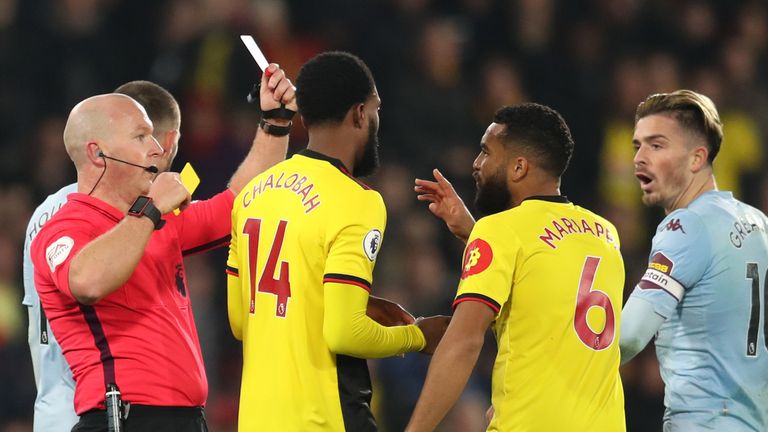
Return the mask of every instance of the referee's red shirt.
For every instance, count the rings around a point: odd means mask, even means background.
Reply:
[[[162,229],[154,232],[135,271],[125,284],[93,306],[85,306],[75,300],[67,283],[71,260],[85,245],[117,225],[126,215],[98,199],[79,193],[69,195],[68,201],[44,227],[32,244],[31,253],[35,269],[35,283],[52,329],[72,370],[76,384],[74,404],[78,415],[94,408],[104,409],[105,383],[115,380],[120,389],[124,400],[137,404],[160,406],[203,406],[207,400],[208,386],[197,331],[194,321],[182,259],[185,255],[227,245],[229,240],[234,195],[228,190],[208,200],[195,202],[177,216],[170,214],[164,217],[167,223]]]

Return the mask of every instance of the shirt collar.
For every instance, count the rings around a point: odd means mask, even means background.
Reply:
[[[535,195],[533,196],[529,196],[522,201],[533,200],[540,200],[550,202],[561,203],[566,204],[570,202],[566,196],[560,195]]]
[[[108,217],[117,221],[124,219],[125,214],[109,204],[99,199],[86,194],[76,192],[68,195],[68,200],[82,204],[92,208],[98,211]]]
[[[298,154],[307,157],[315,159],[327,161],[339,169],[346,173],[350,172],[349,171],[340,160],[312,150],[308,149],[304,149],[298,152]]]

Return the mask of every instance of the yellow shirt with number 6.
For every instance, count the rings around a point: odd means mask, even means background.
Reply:
[[[469,238],[462,264],[462,275],[454,305],[464,301],[478,301],[493,309],[497,316],[493,328],[499,346],[492,379],[492,404],[496,412],[487,430],[510,432],[547,432],[556,431],[613,432],[625,430],[623,390],[619,373],[619,323],[625,274],[615,227],[605,219],[558,196],[529,198],[517,207],[478,220]]]

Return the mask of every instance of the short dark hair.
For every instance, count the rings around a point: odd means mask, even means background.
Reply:
[[[137,80],[129,82],[120,86],[113,92],[126,95],[132,98],[142,105],[151,121],[155,124],[155,128],[159,124],[168,125],[170,129],[178,129],[180,126],[180,111],[178,103],[172,95],[164,88],[150,81]]]
[[[574,149],[574,142],[566,122],[558,112],[547,106],[535,103],[525,103],[517,105],[501,107],[494,115],[494,123],[506,126],[501,137],[505,144],[518,146],[534,157],[538,165],[548,173],[555,177],[559,178],[567,168]]]
[[[722,124],[714,103],[706,96],[690,90],[683,89],[670,93],[663,93],[651,95],[637,107],[635,119],[635,125],[641,119],[653,114],[668,113],[685,129],[699,135],[705,139],[709,151],[708,161],[711,165],[719,152],[723,136]]]
[[[363,103],[374,93],[375,85],[371,72],[364,62],[356,56],[347,52],[333,51],[319,54],[303,65],[296,79],[297,95],[297,104],[305,125],[309,127],[313,125],[324,123],[338,123],[342,121],[351,107],[359,103]]]

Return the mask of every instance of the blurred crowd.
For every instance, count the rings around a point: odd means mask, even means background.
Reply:
[[[642,207],[639,187],[633,173],[631,141],[635,108],[648,94],[690,88],[710,96],[719,108],[725,131],[724,146],[714,165],[719,187],[764,210],[768,210],[768,177],[764,169],[768,120],[768,3],[757,0],[295,0],[0,0],[0,343],[0,431],[30,431],[35,390],[26,338],[26,311],[22,305],[21,253],[27,219],[45,196],[76,180],[61,140],[68,110],[85,97],[110,91],[128,80],[147,79],[166,87],[181,102],[182,134],[175,170],[190,161],[203,180],[194,197],[203,199],[222,189],[250,145],[260,113],[244,99],[260,72],[238,39],[239,34],[252,34],[270,61],[279,63],[293,79],[302,63],[321,50],[342,49],[358,54],[371,66],[382,101],[380,138],[383,167],[369,182],[383,194],[388,210],[388,224],[375,275],[374,294],[399,301],[415,315],[448,314],[457,283],[463,245],[414,197],[413,178],[431,178],[431,168],[439,167],[468,202],[475,196],[470,170],[482,135],[497,107],[529,100],[547,104],[561,112],[571,128],[577,146],[561,190],[574,202],[608,217],[619,229],[627,272],[627,297],[646,267],[650,238],[663,214]],[[212,431],[235,430],[242,354],[227,325],[224,268],[226,250],[187,259],[187,269],[210,385],[207,413]],[[429,359],[417,353],[370,363],[376,387],[374,403],[383,432],[403,429],[421,388]],[[663,388],[652,347],[623,369],[629,432],[661,431]],[[442,432],[484,430],[495,344],[491,336],[464,396],[443,424]],[[296,121],[291,137],[291,153],[306,144],[306,133]]]

